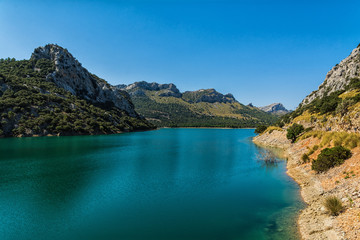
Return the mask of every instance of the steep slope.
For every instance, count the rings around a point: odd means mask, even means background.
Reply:
[[[360,65],[360,43],[359,46],[352,51],[350,55],[339,63],[334,66],[327,74],[323,83],[319,86],[318,90],[312,92],[302,101],[301,105],[305,106],[312,102],[316,99],[323,98],[337,91],[346,90],[347,86],[350,84],[352,79],[359,77]]]
[[[174,84],[164,84],[141,82],[137,82],[127,86],[123,85],[116,86],[120,89],[127,91],[130,95],[135,106],[136,111],[147,118],[146,119],[158,126],[177,127],[253,127],[262,124],[272,124],[277,118],[254,107],[250,107],[239,103],[231,94],[224,95],[213,89],[204,89],[196,91],[188,91],[181,93]]]
[[[319,89],[313,92],[305,98],[296,110],[290,114],[284,116],[281,121],[285,124],[297,122],[307,127],[312,127],[318,130],[335,131],[360,132],[360,45],[357,48],[352,51],[350,55],[330,70],[326,76],[325,81],[320,85]]]
[[[258,108],[261,110],[272,114],[279,115],[283,115],[289,113],[290,111],[286,109],[283,105],[284,104],[278,103],[274,103],[266,106],[260,107]]]
[[[90,73],[65,49],[56,45],[51,44],[36,49],[29,60],[0,59],[0,111],[1,115],[0,130],[0,136],[64,135],[113,133],[144,129],[149,129],[154,127],[135,112],[134,107],[128,94],[112,86],[102,79]]]
[[[304,200],[308,205],[299,216],[298,223],[302,238],[307,240],[328,239],[347,239],[352,240],[359,239],[360,233],[360,224],[359,220],[360,208],[360,196],[359,192],[360,170],[360,77],[360,44],[350,55],[330,70],[326,76],[325,80],[318,89],[306,97],[295,111],[282,117],[278,124],[283,128],[275,127],[270,127],[260,135],[254,138],[254,142],[262,146],[282,148],[288,158],[287,163],[288,174],[294,178],[302,188],[301,193]],[[304,132],[299,135],[294,144],[287,139],[288,133],[285,129],[295,123],[302,124],[305,128]],[[336,196],[343,207],[335,216],[324,205],[327,198]],[[333,150],[345,148],[351,151],[351,157],[336,163],[345,156],[340,156]],[[319,161],[323,168],[320,172],[316,166]]]

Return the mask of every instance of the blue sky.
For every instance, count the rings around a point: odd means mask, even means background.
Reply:
[[[232,93],[242,103],[260,106],[281,101],[287,108],[294,109],[304,97],[320,85],[331,68],[349,54],[360,42],[360,2],[354,1],[236,1],[176,0],[149,1],[32,1],[0,0],[0,57],[29,58],[34,48],[50,43],[56,43],[66,48],[91,72],[105,79],[112,84],[129,83],[142,80],[163,83],[175,83],[181,91],[214,88],[223,93]]]

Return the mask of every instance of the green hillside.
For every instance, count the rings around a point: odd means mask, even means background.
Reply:
[[[273,123],[279,118],[268,113],[263,112],[257,108],[246,106],[236,101],[234,97],[230,94],[224,95],[212,89],[193,91],[188,91],[181,94],[174,84],[163,84],[140,82],[125,86],[120,86],[120,88],[128,92],[135,106],[136,111],[140,114],[146,117],[147,120],[160,127],[230,127],[234,128],[253,127],[264,124],[268,125]]]
[[[53,61],[45,58],[35,59],[17,61],[14,59],[0,59],[0,136],[29,136],[94,134],[118,133],[119,132],[153,128],[154,126],[139,117],[130,116],[127,112],[112,105],[99,102],[91,101],[81,98],[62,88],[57,85],[55,79],[51,80],[52,73],[56,76],[57,71]],[[124,98],[130,99],[126,92],[122,92]]]

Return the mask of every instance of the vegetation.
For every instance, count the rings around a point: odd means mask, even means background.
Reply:
[[[299,135],[304,131],[304,127],[302,125],[294,123],[292,126],[287,129],[287,135],[286,135],[288,139],[289,139],[294,143]]]
[[[261,125],[269,125],[274,123],[278,119],[277,117],[259,110],[255,109],[236,103],[206,103],[202,102],[196,103],[190,103],[181,98],[169,97],[163,97],[155,96],[148,94],[151,96],[132,96],[132,100],[135,106],[135,110],[140,114],[146,117],[147,120],[159,127],[221,127],[238,128],[255,127]]]
[[[341,146],[335,146],[337,147],[330,148],[326,148],[322,150],[317,159],[313,161],[312,165],[312,169],[318,172],[323,172],[333,167],[341,165],[347,159],[351,157],[351,151]]]
[[[272,133],[274,130],[279,131],[284,131],[282,128],[274,126],[269,126],[265,131],[265,132]]]
[[[348,85],[347,85],[344,90],[337,91],[330,93],[327,91],[322,98],[317,98],[310,103],[305,105],[300,105],[296,110],[281,117],[277,124],[277,125],[281,127],[285,124],[289,124],[294,119],[307,113],[308,115],[314,119],[310,120],[317,121],[322,115],[322,122],[326,122],[329,115],[335,115],[344,116],[348,112],[351,107],[360,102],[360,78],[351,78]],[[318,118],[314,118],[315,115]]]
[[[300,138],[301,139],[305,139],[310,137],[314,137],[320,139],[321,139],[320,145],[316,147],[326,147],[331,145],[331,144],[335,146],[343,146],[347,148],[352,149],[358,146],[360,146],[360,134],[356,133],[338,132],[333,132],[315,131],[311,131],[303,134]]]
[[[264,132],[267,128],[267,126],[263,125],[261,125],[257,127],[254,132],[260,134]]]
[[[15,61],[15,59],[0,59],[0,136],[25,136],[55,134],[67,135],[78,134],[88,134],[117,133],[121,131],[127,131],[139,129],[146,129],[152,126],[147,121],[130,117],[126,113],[114,107],[102,105],[95,105],[83,99],[78,98],[67,91],[56,86],[53,82],[46,79],[47,76],[54,71],[54,64],[48,59]]]
[[[330,196],[325,199],[324,204],[325,208],[329,211],[331,215],[337,216],[343,210],[343,206],[341,200],[335,196]]]
[[[303,163],[307,163],[310,162],[309,154],[304,153],[301,158],[303,162]]]

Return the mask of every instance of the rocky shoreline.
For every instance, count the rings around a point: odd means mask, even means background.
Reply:
[[[307,206],[299,215],[298,221],[298,226],[302,239],[307,240],[321,240],[326,239],[333,240],[348,239],[360,239],[360,194],[357,188],[360,179],[358,175],[360,171],[358,160],[360,155],[358,148],[353,149],[353,156],[342,165],[322,174],[317,174],[311,170],[311,163],[302,163],[301,156],[314,146],[319,144],[320,140],[316,138],[308,138],[297,142],[292,145],[286,137],[286,132],[274,130],[255,137],[253,140],[255,144],[265,147],[278,148],[282,149],[285,158],[287,158],[287,174],[293,178],[301,187],[301,195]],[[323,206],[323,202],[326,196],[337,195],[343,202],[345,209],[339,216],[330,216],[327,211]],[[319,149],[310,156],[314,159],[320,153],[321,149]],[[349,172],[353,173],[352,177],[348,178],[346,177]]]

